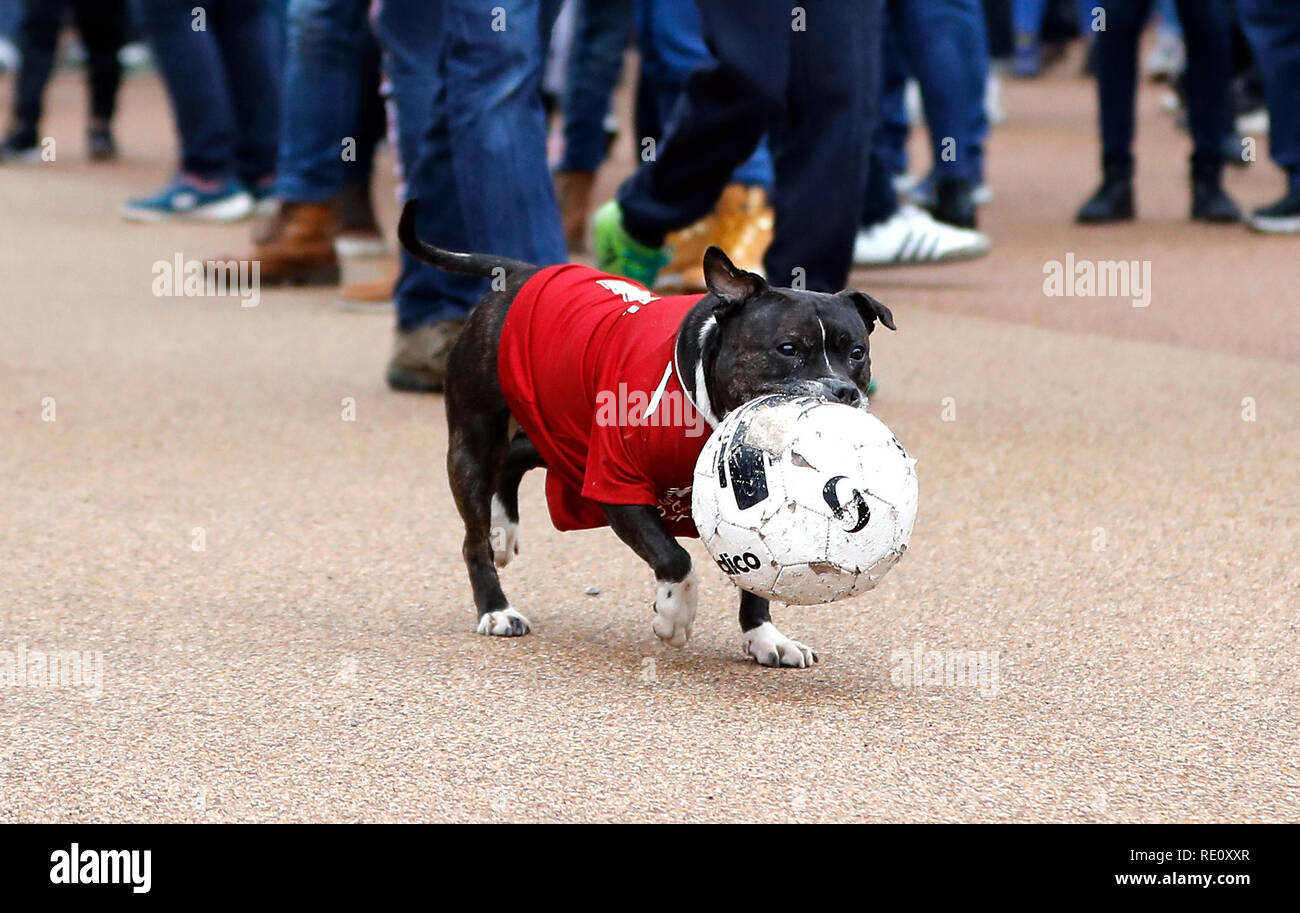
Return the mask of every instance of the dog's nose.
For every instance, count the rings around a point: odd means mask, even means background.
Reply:
[[[826,383],[829,398],[844,404],[857,407],[861,400],[861,392],[855,384],[840,380],[833,380]]]

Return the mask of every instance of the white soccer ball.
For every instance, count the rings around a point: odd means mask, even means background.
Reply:
[[[741,589],[781,602],[803,605],[825,603],[857,595],[871,589],[905,552],[914,526],[918,502],[918,482],[914,463],[887,426],[865,410],[812,397],[764,396],[731,412],[708,440],[696,463],[692,493],[693,518],[703,543],[724,573]]]

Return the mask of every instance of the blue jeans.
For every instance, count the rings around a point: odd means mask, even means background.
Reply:
[[[1182,31],[1175,0],[1156,0],[1156,9],[1159,14],[1163,28],[1181,37]],[[1238,15],[1244,16],[1240,8],[1246,4],[1239,4]],[[1084,3],[1085,6],[1091,6],[1091,3]]]
[[[1295,88],[1300,85],[1300,7],[1275,0],[1237,0],[1236,6],[1242,27],[1253,50],[1265,89],[1270,115],[1270,155],[1287,174],[1291,188],[1300,192],[1300,99]]]
[[[563,106],[564,116],[564,156],[557,170],[594,173],[605,159],[607,140],[604,123],[610,108],[610,100],[622,69],[625,47],[634,19],[634,0],[578,0],[577,23],[566,69]]]
[[[1049,0],[1012,0],[1012,20],[1014,32],[1031,33],[1036,36],[1040,33]],[[1077,12],[1080,30],[1085,36],[1091,33],[1092,9],[1096,6],[1107,6],[1102,0],[1077,0]]]
[[[282,40],[276,14],[268,0],[209,0],[201,7],[206,13],[206,29],[194,31],[193,0],[135,0],[138,22],[153,51],[156,64],[166,86],[180,138],[182,170],[209,179],[237,178],[251,182],[274,174],[279,126]]]
[[[22,16],[23,10],[22,0],[0,0],[0,38],[8,39],[12,42],[16,42],[18,35],[18,26]]]
[[[396,133],[405,182],[405,196],[422,200],[416,229],[423,239],[447,249],[499,254],[541,265],[566,262],[567,254],[545,155],[546,127],[539,89],[544,50],[559,0],[497,0],[490,5],[474,0],[379,0],[376,22],[395,109]],[[407,330],[426,323],[463,316],[488,288],[487,280],[449,274],[416,261],[403,251],[401,270],[395,293],[399,329]]]
[[[279,142],[276,196],[287,201],[318,204],[334,196],[348,177],[369,178],[373,159],[374,137],[363,136],[360,128],[363,87],[367,85],[364,68],[375,65],[378,49],[368,21],[369,0],[290,0],[283,95],[283,123]],[[356,157],[344,160],[344,138],[351,140]]]
[[[637,0],[638,39],[642,57],[642,78],[648,81],[655,104],[660,140],[672,126],[686,82],[692,71],[713,61],[701,33],[701,23],[696,0]],[[772,188],[774,164],[765,138],[747,159],[738,166],[732,176],[732,182]]]
[[[910,72],[919,82],[930,137],[934,180],[939,181],[958,179],[979,183],[983,178],[984,144],[989,131],[984,104],[984,91],[990,62],[981,0],[888,0],[886,6],[881,78],[881,127],[873,136],[863,221],[867,226],[887,219],[897,208],[891,177],[907,168],[905,146],[908,130],[903,91]]]

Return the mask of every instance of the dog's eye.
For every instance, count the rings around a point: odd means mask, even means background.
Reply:
[[[778,345],[777,349],[782,355],[789,356],[794,356],[798,355],[798,348],[794,343],[786,342]]]
[[[861,360],[865,358],[866,354],[866,347],[859,345],[852,348],[850,355],[850,359],[855,360]]]

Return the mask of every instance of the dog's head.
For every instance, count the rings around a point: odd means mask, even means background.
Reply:
[[[737,268],[720,248],[709,247],[702,262],[709,293],[701,301],[679,340],[679,366],[686,370],[693,361],[695,376],[682,378],[704,403],[704,411],[718,421],[733,409],[763,394],[818,395],[854,406],[862,404],[871,375],[869,337],[877,321],[892,330],[896,329],[890,310],[869,295],[851,289],[832,294],[771,287],[762,276]]]

